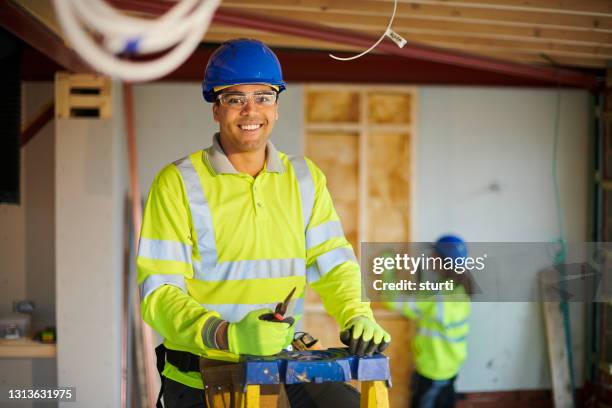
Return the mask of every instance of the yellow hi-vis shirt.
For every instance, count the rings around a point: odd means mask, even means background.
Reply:
[[[416,372],[432,380],[446,380],[455,376],[458,372],[467,355],[467,336],[469,331],[470,299],[462,285],[457,285],[451,293],[438,292],[426,297],[432,300],[418,300],[420,296],[410,296],[408,302],[385,302],[385,306],[399,311],[406,317],[417,320],[417,331],[412,344],[414,355]]]
[[[300,157],[291,157],[275,149],[271,142],[266,146],[266,164],[256,178],[236,171],[222,149],[216,133],[212,147],[194,153],[164,168],[152,183],[143,217],[137,264],[143,319],[165,338],[164,343],[167,348],[227,361],[238,361],[238,356],[229,352],[208,348],[202,340],[202,330],[208,318],[219,317],[233,323],[241,320],[248,312],[265,307],[273,309],[296,286],[293,316],[298,318],[303,314],[304,288],[307,282],[322,298],[325,309],[343,327],[351,319],[360,315],[372,317],[369,303],[361,301],[360,269],[351,246],[346,239],[326,185],[325,175],[310,161]],[[162,375],[192,387],[203,388],[199,372],[183,373],[167,362]]]

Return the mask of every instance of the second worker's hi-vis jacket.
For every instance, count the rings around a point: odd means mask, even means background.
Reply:
[[[346,239],[326,185],[325,175],[310,161],[299,157],[291,157],[278,151],[268,142],[264,169],[255,177],[236,171],[222,149],[216,133],[212,146],[192,154],[164,168],[152,183],[144,213],[137,262],[143,319],[165,338],[165,347],[219,360],[238,361],[238,356],[228,352],[207,348],[202,339],[202,330],[207,320],[214,316],[236,323],[250,311],[266,307],[272,309],[285,298],[293,287],[297,287],[293,316],[299,318],[303,312],[304,288],[307,283],[321,296],[325,309],[342,327],[355,316],[373,316],[368,302],[361,302],[360,270],[351,246]],[[167,362],[162,375],[192,387],[203,388],[199,372],[183,373]]]

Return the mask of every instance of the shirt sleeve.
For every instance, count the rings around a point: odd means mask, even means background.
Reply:
[[[306,160],[312,177],[315,191],[315,198],[310,221],[306,229],[306,250],[307,274],[308,283],[321,297],[326,311],[333,317],[342,328],[353,318],[359,316],[373,317],[369,302],[361,302],[361,277],[360,268],[351,245],[345,237],[340,220],[333,205],[331,197],[326,185],[326,179],[321,170],[309,160]]]
[[[192,258],[193,244],[191,226],[191,217],[181,176],[174,165],[170,165],[161,171],[152,184],[144,211],[137,260],[137,268],[143,320],[173,344],[202,355],[208,348],[202,340],[202,331],[206,323],[216,321],[220,314],[205,309],[187,293],[185,280],[193,277]]]

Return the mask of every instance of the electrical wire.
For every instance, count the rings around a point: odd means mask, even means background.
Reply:
[[[334,59],[342,61],[347,61],[356,59],[368,53],[372,50],[377,46],[378,46],[385,36],[388,36],[392,29],[391,29],[396,12],[397,6],[397,0],[394,0],[394,6],[392,14],[386,29],[384,33],[380,37],[371,47],[361,53],[351,57],[339,57],[334,55],[330,53],[329,56]],[[397,44],[401,47],[404,45]],[[404,42],[405,45],[405,39]]]
[[[68,39],[74,48],[85,61],[98,71],[116,78],[131,82],[150,81],[164,76],[176,69],[187,59],[199,44],[209,26],[215,11],[220,4],[220,0],[181,0],[161,17],[154,19],[139,18],[126,15],[110,6],[102,0],[54,0],[59,22]],[[150,61],[138,62],[130,61],[120,58],[117,54],[139,55],[165,51],[170,50],[159,58]],[[92,39],[91,30],[103,37],[102,43]]]

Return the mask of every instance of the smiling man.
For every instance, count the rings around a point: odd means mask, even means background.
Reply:
[[[293,319],[274,319],[273,309],[296,287],[295,295],[289,309],[296,321],[302,316],[306,284],[320,294],[327,312],[335,318],[341,328],[352,333],[351,350],[360,356],[382,351],[391,338],[374,320],[369,303],[361,301],[360,271],[352,248],[346,239],[326,185],[325,175],[310,161],[301,157],[291,157],[275,149],[269,138],[278,117],[278,95],[286,88],[277,56],[264,44],[256,40],[239,39],[226,42],[214,52],[207,65],[203,83],[203,98],[212,104],[213,117],[220,127],[209,148],[196,152],[164,168],[156,177],[151,187],[144,214],[137,260],[143,319],[164,337],[164,343],[157,348],[158,366],[162,375],[162,391],[166,408],[204,406],[204,385],[198,369],[237,362],[245,354],[265,356],[277,354],[291,343],[294,333]],[[359,406],[358,392],[345,384],[300,384],[285,387],[291,405],[303,407],[334,406],[338,408]],[[208,386],[206,395],[216,391]]]

